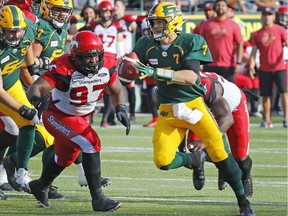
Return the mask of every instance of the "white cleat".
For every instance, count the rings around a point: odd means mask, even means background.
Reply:
[[[30,182],[31,182],[32,179],[29,177],[28,172],[27,170],[23,168],[19,168],[17,172],[16,170],[14,176],[15,177],[17,184],[19,184],[24,191],[26,191],[27,190],[26,185]]]

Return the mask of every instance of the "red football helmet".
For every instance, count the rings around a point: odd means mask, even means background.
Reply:
[[[20,9],[24,11],[25,10],[32,12],[33,9],[31,0],[9,0],[5,2],[4,5],[15,5],[19,7]]]
[[[97,74],[99,70],[103,67],[104,59],[104,51],[101,39],[93,32],[89,31],[81,31],[74,36],[70,46],[72,59],[73,59],[75,67],[84,75],[87,76]],[[97,61],[94,60],[93,57],[98,57]]]
[[[282,6],[278,8],[278,12],[276,14],[276,23],[282,26],[287,29],[288,29],[288,6]]]
[[[97,9],[100,19],[104,22],[108,21],[113,19],[114,9],[114,7],[110,1],[103,1],[98,5]],[[110,11],[111,15],[109,16],[105,16],[104,14],[106,11]]]

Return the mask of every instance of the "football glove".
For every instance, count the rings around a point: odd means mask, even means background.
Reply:
[[[40,76],[40,74],[39,67],[34,63],[31,65],[27,66],[28,71],[31,76],[38,75],[36,76]]]
[[[142,63],[138,61],[138,64],[140,65],[135,65],[136,70],[138,70],[142,75],[141,79],[148,77],[159,79],[163,79],[167,81],[172,81],[174,77],[175,73],[175,71],[174,70],[159,68],[154,68],[148,65],[147,66]]]
[[[37,115],[37,111],[34,109],[30,108],[25,105],[24,105],[20,107],[18,111],[19,115],[20,115],[24,118],[32,121],[35,123],[39,124],[40,122],[40,121]]]
[[[31,102],[37,110],[38,112],[38,116],[40,120],[41,117],[43,112],[51,105],[58,103],[61,100],[56,100],[52,101],[48,100],[49,96],[49,94],[44,95],[46,96],[40,97],[34,95],[32,98],[31,96]]]
[[[125,105],[121,104],[119,105],[117,105],[115,110],[116,112],[116,116],[118,121],[122,123],[126,128],[126,135],[128,135],[130,131],[130,127],[131,127],[130,121],[127,114]]]
[[[51,62],[51,60],[47,57],[41,57],[43,58],[39,57],[38,56],[39,64],[39,68],[48,70],[49,65]]]

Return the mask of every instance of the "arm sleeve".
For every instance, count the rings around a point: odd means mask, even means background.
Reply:
[[[198,60],[187,60],[183,62],[183,69],[193,70],[195,72],[199,72],[200,70],[200,61]]]

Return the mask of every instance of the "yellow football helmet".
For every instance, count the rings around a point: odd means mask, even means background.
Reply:
[[[171,35],[175,32],[180,32],[182,29],[183,20],[183,16],[181,10],[175,4],[168,2],[163,2],[153,6],[149,12],[147,17],[148,25],[152,32],[155,40],[162,40],[167,37]],[[156,20],[161,21],[162,19],[163,23],[163,26],[161,27],[158,26],[154,28],[154,24]],[[160,32],[159,28],[163,30]]]
[[[52,24],[55,28],[59,29],[61,28],[68,22],[73,11],[73,5],[72,0],[42,0],[41,3],[40,7],[41,7],[40,11],[44,18]]]
[[[0,12],[0,41],[11,47],[15,48],[19,46],[23,39],[26,31],[27,25],[25,17],[21,9],[14,5],[6,5],[8,6],[4,6]]]

